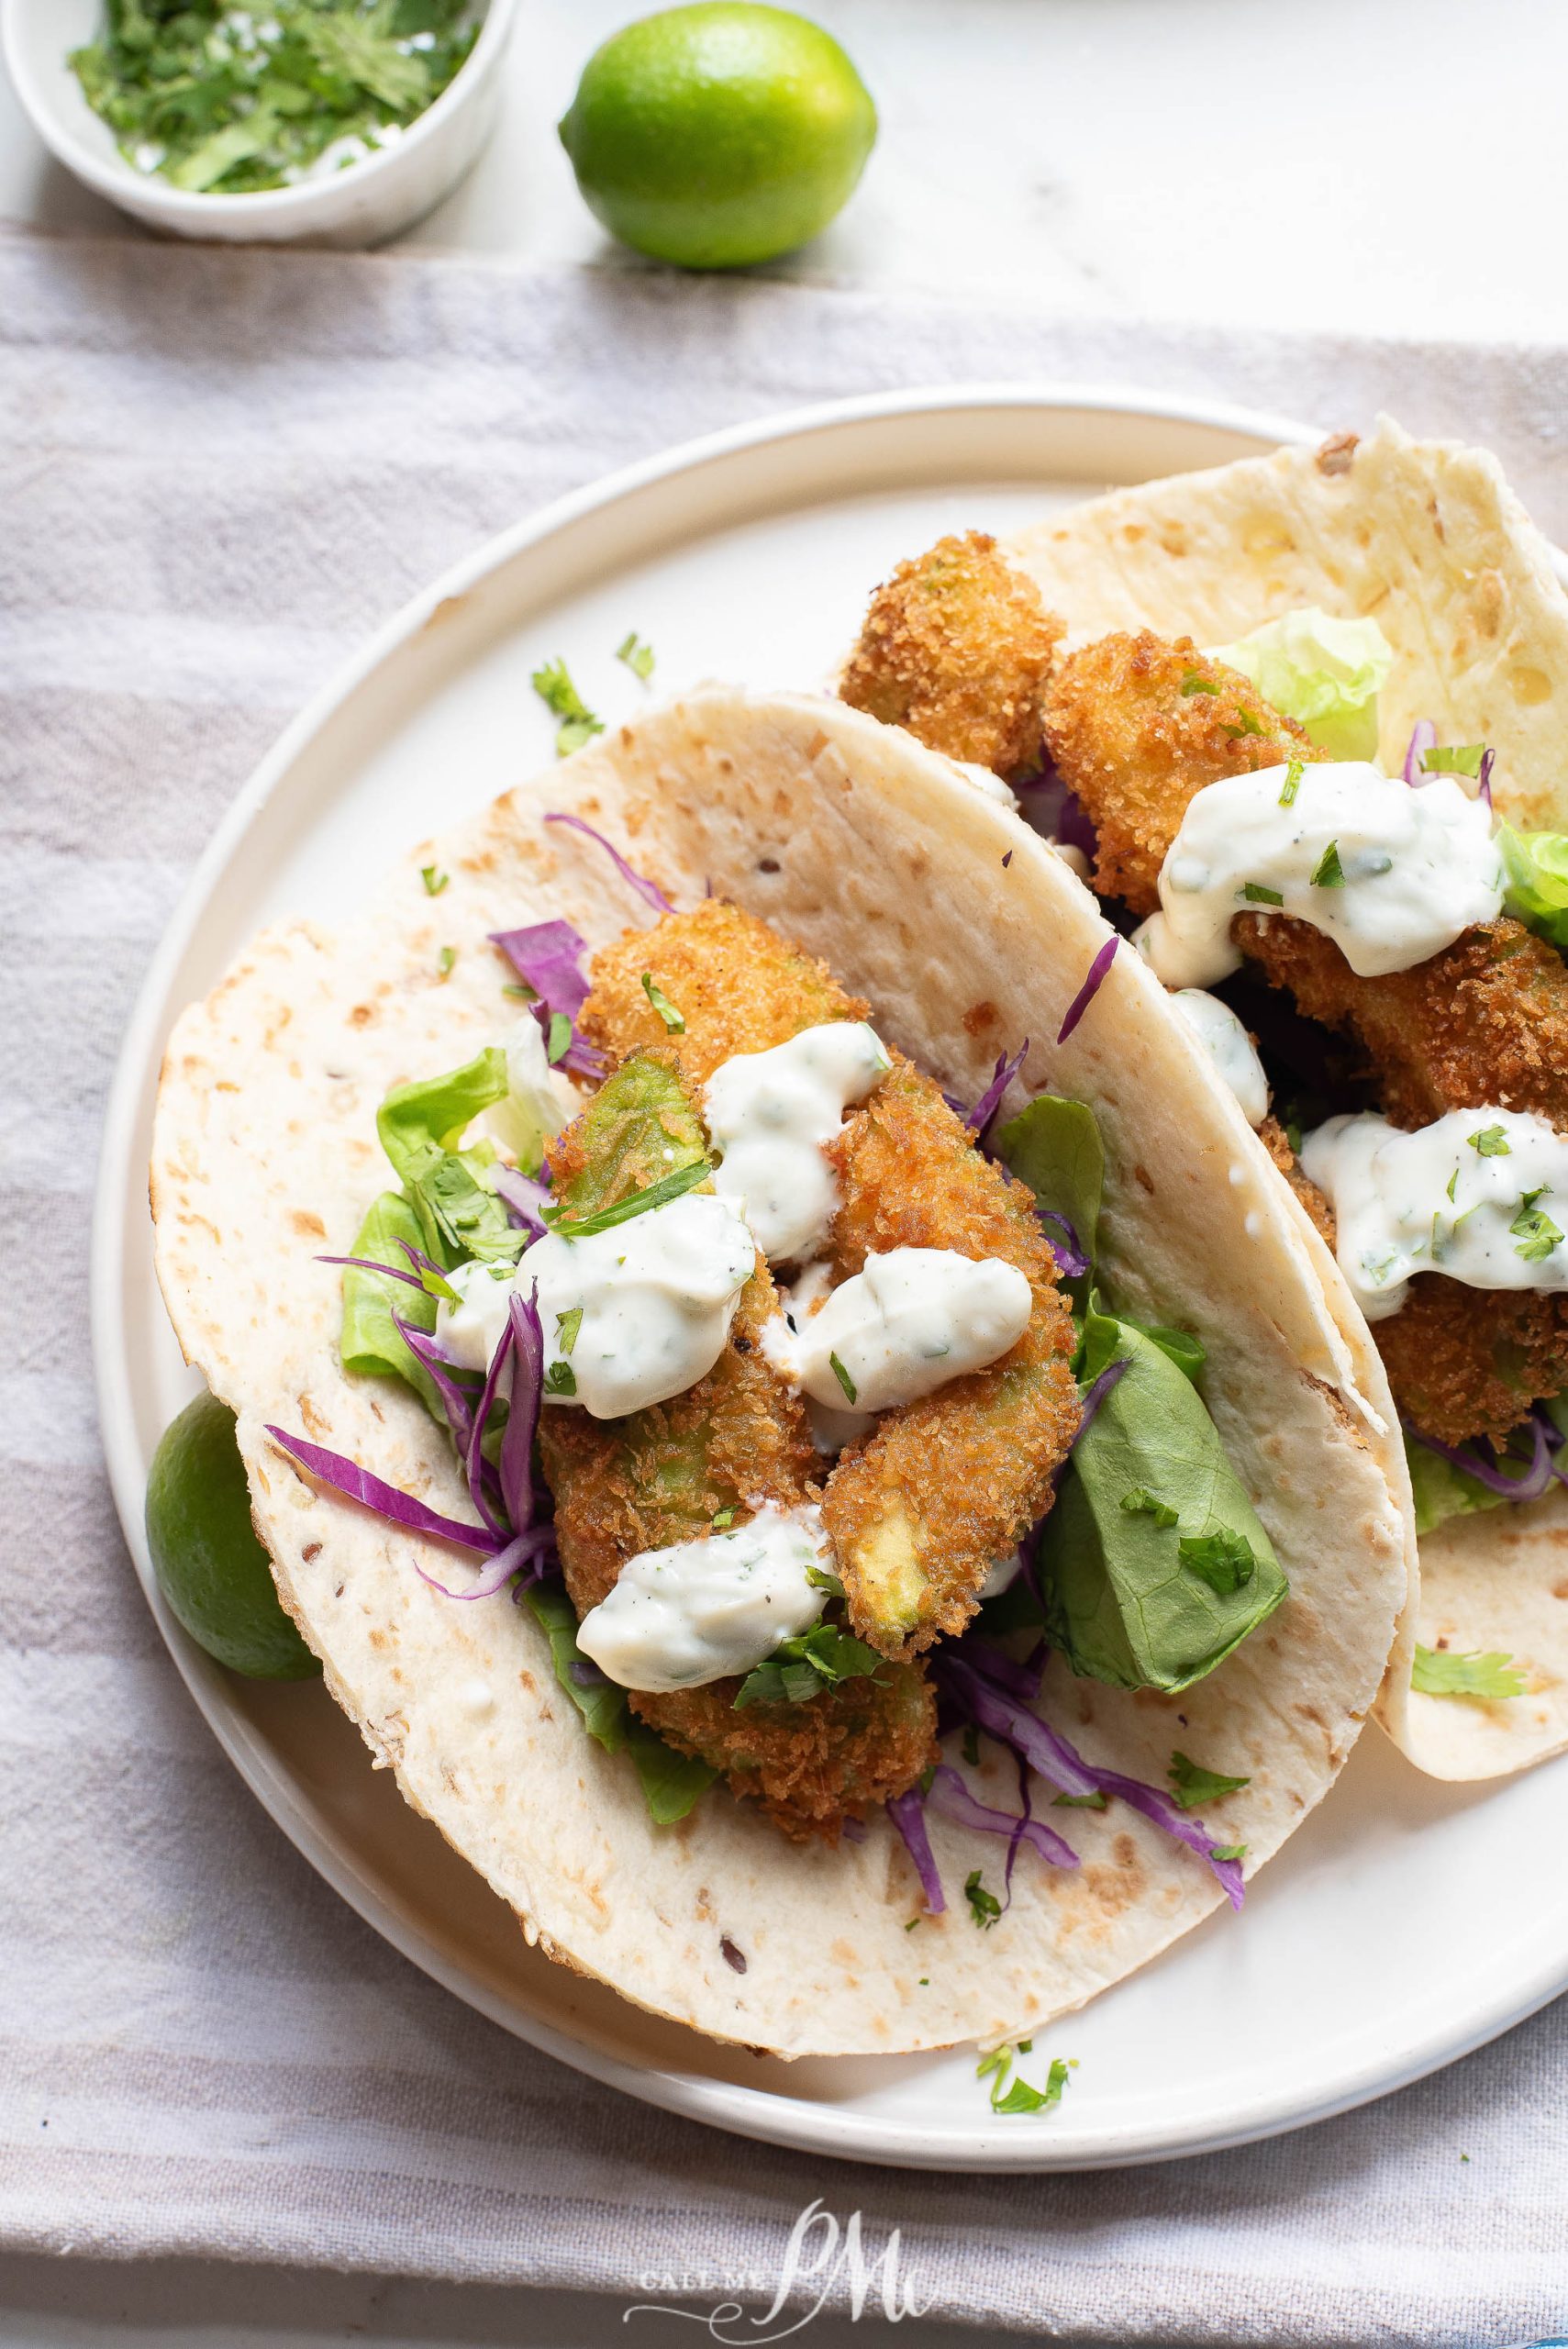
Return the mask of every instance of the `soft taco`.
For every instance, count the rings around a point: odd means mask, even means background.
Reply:
[[[349,927],[270,930],[174,1030],[159,1099],[151,1186],[161,1281],[183,1347],[237,1418],[257,1524],[285,1605],[378,1759],[552,1955],[701,2032],[786,2054],[893,2052],[1022,2034],[1126,1975],[1241,1889],[1334,1780],[1374,1698],[1407,1592],[1407,1527],[1382,1463],[1387,1397],[1328,1300],[1307,1232],[1148,969],[1125,951],[1070,870],[980,774],[831,700],[707,691],[595,743],[406,860]]]
[[[1420,1599],[1412,1665],[1396,1651],[1379,1712],[1394,1737],[1424,1770],[1458,1780],[1508,1772],[1568,1747],[1568,788],[1563,780],[1568,604],[1550,551],[1485,453],[1413,441],[1385,419],[1374,431],[1116,493],[1029,529],[1003,548],[972,532],[906,563],[876,596],[842,685],[848,697],[955,755],[980,758],[1009,779],[1164,980],[1291,1187],[1320,1257],[1333,1250],[1342,1276],[1327,1292],[1369,1393],[1380,1353],[1400,1418],[1420,1541]]]

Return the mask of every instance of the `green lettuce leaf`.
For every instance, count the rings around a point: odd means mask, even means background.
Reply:
[[[467,1256],[488,1262],[515,1261],[526,1243],[527,1234],[513,1228],[504,1206],[483,1178],[495,1154],[492,1143],[460,1148],[472,1119],[508,1095],[506,1055],[501,1047],[489,1047],[463,1066],[437,1078],[414,1081],[389,1093],[377,1114],[378,1134],[421,1226],[421,1244],[436,1262],[447,1267]]]
[[[1233,1472],[1196,1387],[1160,1345],[1131,1324],[1092,1309],[1086,1319],[1080,1375],[1086,1384],[1114,1360],[1130,1365],[1106,1395],[1072,1456],[1072,1464],[1044,1530],[1040,1565],[1048,1605],[1048,1633],[1076,1674],[1122,1687],[1151,1687],[1173,1694],[1210,1672],[1282,1602],[1287,1586],[1266,1531]],[[1174,1525],[1122,1507],[1124,1495],[1152,1492],[1178,1513]],[[1222,1546],[1229,1570],[1216,1573],[1209,1554]]]
[[[1405,1445],[1414,1499],[1416,1531],[1418,1536],[1425,1536],[1451,1518],[1506,1505],[1503,1497],[1466,1473],[1407,1436]]]
[[[1034,1193],[1039,1207],[1065,1218],[1072,1225],[1092,1272],[1097,1247],[1097,1224],[1103,1198],[1105,1169],[1104,1149],[1094,1113],[1084,1105],[1070,1099],[1043,1094],[995,1132],[993,1147],[1005,1165]]]
[[[445,1425],[445,1413],[432,1378],[395,1326],[394,1313],[414,1327],[429,1332],[436,1325],[438,1304],[434,1296],[350,1266],[343,1273],[343,1311],[339,1342],[341,1362],[347,1371],[401,1377],[414,1389],[437,1420]],[[361,1226],[351,1254],[400,1268],[407,1264],[398,1241],[423,1248],[426,1240],[420,1220],[402,1194],[388,1191],[375,1200]]]
[[[625,1689],[597,1677],[584,1683],[574,1677],[572,1666],[586,1663],[577,1643],[577,1617],[565,1592],[556,1584],[540,1584],[525,1590],[525,1600],[548,1638],[556,1678],[577,1709],[589,1734],[609,1753],[628,1752],[636,1770],[650,1815],[657,1825],[671,1824],[685,1817],[719,1774],[709,1765],[677,1752],[630,1712]]]
[[[1504,863],[1507,908],[1561,951],[1568,952],[1568,833],[1518,832],[1506,823],[1499,827],[1496,838]]]
[[[1372,760],[1378,747],[1377,699],[1393,664],[1393,651],[1374,619],[1339,619],[1312,606],[1287,613],[1233,643],[1210,649],[1212,657],[1244,674],[1274,708],[1302,724],[1311,740],[1336,760]]]

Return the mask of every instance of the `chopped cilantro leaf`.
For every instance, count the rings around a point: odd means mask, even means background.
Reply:
[[[550,1364],[545,1373],[543,1384],[545,1393],[551,1396],[573,1397],[578,1392],[574,1371],[567,1361],[558,1361]]]
[[[806,1567],[806,1577],[809,1586],[826,1591],[830,1595],[842,1599],[845,1595],[843,1585],[839,1575],[827,1569],[813,1565]]]
[[[1226,1845],[1213,1845],[1209,1856],[1214,1859],[1240,1862],[1246,1856],[1249,1846],[1243,1842]]]
[[[1147,1514],[1152,1517],[1157,1526],[1166,1528],[1177,1525],[1179,1513],[1145,1488],[1137,1486],[1123,1494],[1120,1502],[1121,1509],[1129,1514]]]
[[[1069,2076],[1069,2066],[1061,2059],[1052,2059],[1045,2089],[1037,2089],[1020,2078],[1015,2078],[1004,2096],[998,2098],[994,2092],[991,2101],[993,2110],[1003,2115],[1031,2113],[1051,2109],[1059,2104]]]
[[[773,1654],[746,1675],[733,1703],[738,1710],[758,1702],[799,1704],[812,1700],[822,1689],[847,1679],[875,1676],[883,1660],[876,1652],[850,1633],[828,1623],[819,1623],[807,1632],[782,1642]]]
[[[1501,1125],[1495,1124],[1478,1130],[1468,1137],[1470,1144],[1483,1158],[1512,1154],[1506,1130]]]
[[[1438,1697],[1496,1700],[1514,1698],[1525,1693],[1524,1676],[1510,1656],[1499,1652],[1485,1653],[1440,1651],[1417,1644],[1410,1685],[1418,1692]]]
[[[964,1893],[971,1909],[973,1920],[979,1929],[988,1930],[1002,1914],[1000,1901],[983,1885],[981,1869],[975,1867],[965,1879]]]
[[[706,1161],[699,1159],[621,1199],[614,1205],[573,1219],[563,1207],[546,1207],[541,1210],[544,1222],[564,1239],[580,1239],[616,1227],[640,1213],[652,1210],[682,1196],[709,1177],[711,1170]]]
[[[1060,1794],[1053,1798],[1053,1807],[1079,1808],[1104,1811],[1107,1807],[1107,1797],[1102,1792],[1098,1791],[1084,1795]]]
[[[723,1531],[732,1526],[737,1512],[733,1506],[719,1508],[714,1513],[710,1521],[714,1531]]]
[[[457,951],[450,945],[445,945],[440,949],[437,958],[438,970],[443,981],[450,976],[457,959]]]
[[[835,1352],[829,1353],[829,1364],[849,1403],[852,1406],[856,1403],[858,1392],[857,1386]]]
[[[556,755],[564,757],[582,748],[594,736],[604,731],[603,722],[584,704],[563,661],[557,659],[533,672],[530,681],[534,690],[561,722],[556,738]]]
[[[1536,1203],[1543,1194],[1542,1187],[1525,1194],[1518,1213],[1508,1228],[1516,1241],[1516,1253],[1527,1262],[1543,1261],[1562,1241],[1563,1233],[1551,1219],[1536,1207]]]
[[[1288,807],[1295,803],[1305,771],[1304,763],[1298,759],[1291,759],[1287,765],[1285,778],[1279,796],[1278,805]]]
[[[546,1044],[547,1059],[550,1065],[558,1065],[571,1048],[573,1031],[573,1023],[569,1016],[558,1010],[551,1010]]]
[[[629,632],[617,650],[616,658],[626,665],[644,684],[651,678],[655,665],[655,657],[651,646],[641,640],[635,630]]]
[[[421,868],[421,877],[427,894],[432,897],[439,896],[450,884],[450,874],[432,864]]]
[[[1182,1537],[1177,1547],[1180,1564],[1209,1586],[1218,1596],[1228,1596],[1247,1586],[1251,1580],[1258,1562],[1251,1543],[1245,1535],[1224,1527],[1206,1535]]]
[[[1446,1187],[1446,1195],[1452,1204],[1455,1200],[1459,1168],[1456,1166]]]
[[[1337,841],[1331,841],[1324,851],[1310,877],[1310,886],[1331,888],[1343,886],[1345,878],[1342,867]]]
[[[577,1306],[557,1314],[559,1353],[564,1357],[572,1353],[580,1330],[584,1315],[584,1307]]]
[[[1229,1776],[1211,1771],[1193,1762],[1180,1751],[1174,1751],[1167,1772],[1177,1808],[1189,1811],[1250,1785],[1249,1776]]]
[[[1244,885],[1240,894],[1243,899],[1250,903],[1264,904],[1283,907],[1284,900],[1283,894],[1263,885],[1249,881]]]
[[[1424,773],[1461,774],[1473,779],[1479,777],[1485,752],[1485,745],[1477,743],[1464,746],[1436,747],[1424,752],[1419,763]]]
[[[650,972],[643,972],[641,985],[651,1005],[668,1032],[674,1034],[684,1033],[686,1024],[682,1014],[661,987],[657,985]]]

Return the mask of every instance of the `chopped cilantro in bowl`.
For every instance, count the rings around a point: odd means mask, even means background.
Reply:
[[[69,57],[88,102],[112,131],[127,162],[187,194],[242,195],[279,189],[339,171],[393,143],[445,90],[472,51],[484,12],[473,0],[262,0],[254,7],[227,6],[224,0],[107,0],[100,39]]]

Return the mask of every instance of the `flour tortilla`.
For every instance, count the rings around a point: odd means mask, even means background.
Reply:
[[[1380,704],[1380,759],[1391,772],[1401,764],[1415,720],[1431,718],[1442,742],[1487,742],[1498,751],[1493,795],[1499,812],[1522,828],[1568,827],[1568,605],[1549,546],[1527,518],[1491,455],[1455,444],[1415,441],[1385,417],[1364,440],[1351,436],[1117,493],[1025,530],[1006,550],[1068,621],[1072,643],[1140,627],[1218,646],[1303,605],[1377,620],[1396,657]],[[1503,1703],[1434,1698],[1411,1692],[1397,1652],[1378,1711],[1385,1727],[1419,1767],[1440,1778],[1473,1779],[1516,1771],[1568,1748],[1568,1496],[1559,1487],[1544,1502],[1452,1520],[1421,1542],[1418,1638],[1427,1646],[1509,1653],[1526,1673],[1527,1694]],[[1372,1341],[1341,1282],[1329,1292],[1365,1389],[1373,1386]]]
[[[961,1890],[972,1866],[1000,1885],[1002,1846],[931,1819],[951,1909],[910,1934],[918,1888],[901,1843],[880,1814],[860,1844],[801,1849],[717,1788],[678,1827],[650,1825],[630,1762],[595,1747],[555,1681],[534,1620],[505,1598],[457,1605],[420,1582],[416,1559],[450,1582],[464,1566],[306,1481],[263,1434],[270,1419],[354,1457],[450,1512],[469,1513],[447,1441],[399,1382],[346,1375],[339,1362],[339,1274],[317,1258],[350,1248],[364,1208],[387,1181],[373,1119],[389,1086],[465,1060],[515,1018],[489,930],[562,915],[597,944],[651,918],[598,847],[540,818],[572,809],[603,829],[682,906],[713,889],[773,921],[871,1001],[879,1029],[958,1094],[977,1096],[1001,1047],[1032,1036],[1026,1081],[1092,1101],[1109,1152],[1105,1274],[1128,1310],[1197,1330],[1211,1353],[1204,1386],[1229,1455],[1268,1527],[1290,1579],[1289,1599],[1218,1671],[1176,1701],[1054,1676],[1046,1709],[1094,1758],[1162,1783],[1173,1746],[1251,1784],[1209,1817],[1260,1865],[1332,1783],[1374,1698],[1408,1585],[1405,1522],[1379,1458],[1386,1395],[1364,1386],[1299,1227],[1256,1141],[1137,958],[1125,952],[1068,1045],[1050,1044],[1107,930],[1069,870],[967,771],[837,703],[709,690],[604,740],[406,858],[352,925],[333,935],[300,923],[263,934],[172,1035],[160,1096],[151,1179],[161,1283],[185,1353],[237,1412],[257,1523],[285,1604],[325,1665],[328,1686],[402,1788],[516,1911],[530,1942],[650,2009],[715,2036],[791,2055],[904,2051],[1023,2035],[1144,1964],[1220,1901],[1209,1870],[1123,1806],[1062,1814],[1084,1864],[1071,1873],[1020,1856],[1007,1914],[978,1932]],[[1010,1806],[1017,1782],[992,1753],[986,1791]],[[419,878],[432,860],[452,877],[434,902]]]

